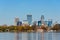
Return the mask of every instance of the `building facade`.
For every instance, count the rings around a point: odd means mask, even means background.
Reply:
[[[38,21],[38,26],[41,26],[42,25],[41,21]]]
[[[44,15],[41,15],[41,23],[44,24]]]
[[[17,23],[17,26],[21,26],[22,24],[21,20],[20,22],[19,20]]]
[[[27,15],[27,20],[29,25],[31,25],[32,21],[32,15]]]
[[[14,21],[15,26],[17,26],[17,22],[19,22],[19,18],[16,17]]]
[[[48,21],[48,25],[49,27],[52,26],[52,21]]]

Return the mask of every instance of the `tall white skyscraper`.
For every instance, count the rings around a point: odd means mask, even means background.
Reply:
[[[14,22],[15,26],[17,26],[17,22],[20,20],[18,19],[20,18],[16,17]]]

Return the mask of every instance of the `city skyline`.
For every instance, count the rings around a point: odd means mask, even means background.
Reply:
[[[56,20],[59,24],[60,22],[60,16],[59,18],[60,14],[60,10],[59,12],[60,8],[60,0],[0,0],[0,25],[6,24],[9,25],[13,25],[14,23],[15,16],[16,17],[18,17],[21,21],[27,19],[26,16],[27,14],[31,14],[33,19],[32,18],[33,21],[40,20],[41,15],[44,15],[45,19],[45,20],[52,19],[54,23]]]

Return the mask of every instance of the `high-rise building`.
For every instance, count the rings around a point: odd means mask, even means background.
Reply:
[[[41,18],[39,22],[38,20],[38,26],[42,26],[40,25],[44,24],[44,15],[41,15]]]
[[[52,26],[52,20],[50,20],[49,19],[48,24],[49,27]]]
[[[32,21],[32,15],[27,15],[27,20],[29,25],[31,25]]]
[[[44,15],[41,15],[41,23],[44,24]]]
[[[16,17],[14,22],[15,26],[17,26],[17,22],[19,22],[19,18]]]
[[[41,21],[38,21],[38,26],[41,26],[42,25]]]

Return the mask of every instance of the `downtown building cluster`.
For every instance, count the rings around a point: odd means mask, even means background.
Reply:
[[[29,26],[36,24],[35,25],[39,26],[43,25],[51,27],[52,25],[52,19],[48,19],[48,21],[43,20],[45,19],[44,15],[41,15],[41,16],[40,20],[36,21],[33,21],[32,23],[32,15],[28,14],[30,15],[27,15],[27,19],[22,21],[19,20],[19,18],[15,18],[15,26],[19,26],[24,25],[22,26],[26,25],[30,25]]]
[[[17,31],[22,32],[56,32],[60,31],[60,24],[56,23],[57,24],[51,25],[53,24],[52,19],[45,20],[45,19],[44,15],[41,15],[40,20],[36,21],[31,20],[33,19],[32,14],[31,16],[30,14],[26,16],[27,18],[28,19],[21,21],[17,16],[14,20],[14,25],[7,26],[7,25],[0,26],[0,32],[7,32],[5,31],[10,32],[19,32]]]

